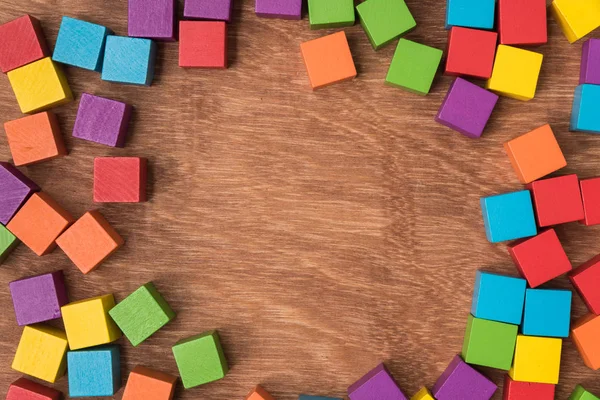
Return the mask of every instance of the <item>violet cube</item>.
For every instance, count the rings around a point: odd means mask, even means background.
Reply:
[[[457,78],[451,85],[447,94],[435,118],[436,121],[471,138],[480,138],[496,104],[498,99],[497,95],[470,82],[461,78]]]
[[[73,137],[82,139],[114,147],[123,147],[127,133],[128,126],[133,107],[122,102],[84,93],[81,98],[73,131]]]
[[[255,7],[255,13],[260,17],[272,18],[291,19],[299,20],[301,18],[302,0],[256,0]]]
[[[592,39],[594,38],[588,40],[583,44],[580,74],[580,84],[591,84],[600,85],[600,39]]]
[[[231,17],[231,13],[233,2],[232,0],[185,0],[184,11],[184,17],[188,18],[225,21],[229,22]]]
[[[433,396],[438,400],[462,400],[466,399],[473,400],[489,400],[497,390],[497,386],[491,381],[466,363],[457,355],[438,379],[432,389]]]
[[[69,302],[62,269],[54,272],[26,278],[8,283],[14,307],[17,322],[19,326],[22,326],[46,321],[56,319],[61,317],[61,307]]]
[[[348,397],[352,400],[407,400],[407,398],[403,393],[383,363],[376,367],[348,388]]]
[[[0,162],[0,223],[6,225],[18,210],[33,193],[41,190],[37,185],[23,174],[15,167],[11,164],[7,162]]]
[[[159,40],[171,41],[175,40],[175,0],[154,0],[150,1],[144,0],[128,0],[128,36],[133,37],[147,38]]]

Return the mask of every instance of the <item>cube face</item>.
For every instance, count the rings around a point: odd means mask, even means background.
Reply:
[[[445,73],[449,75],[464,75],[484,79],[489,79],[492,74],[498,36],[497,32],[492,32],[474,29],[459,27],[452,27],[449,34],[448,47],[448,51],[446,63]]]
[[[597,255],[572,271],[569,275],[570,280],[584,301],[591,312],[595,314],[600,314],[600,294],[597,289],[599,283],[600,285],[600,255]]]
[[[498,4],[500,43],[507,45],[539,45],[547,42],[547,25],[546,0],[499,0]]]
[[[311,29],[336,28],[355,25],[355,17],[354,2],[351,0],[308,0],[309,20]]]
[[[343,31],[309,41],[301,44],[301,52],[307,71],[311,86],[314,90],[328,85],[353,79],[356,75],[356,71],[345,33]]]
[[[0,224],[0,264],[5,260],[12,251],[19,243],[15,236],[3,225]]]
[[[562,176],[533,182],[528,186],[531,191],[538,221],[538,226],[543,227],[577,221],[584,219],[584,213],[580,190],[579,179],[574,173],[570,175]]]
[[[28,14],[0,26],[0,70],[5,73],[48,56],[48,50],[39,21],[29,15]]]
[[[583,223],[588,226],[600,224],[600,178],[590,178],[592,179],[581,180],[580,183],[581,194],[584,208],[584,216]]]
[[[566,0],[555,0],[550,4],[550,9],[568,40],[572,43],[580,39],[598,27],[598,22],[600,19],[600,4],[593,0],[582,0],[578,1]]]
[[[487,378],[466,363],[457,355],[438,379],[432,389],[432,393],[435,399],[440,400],[470,399],[471,400],[489,400],[497,390],[497,386]]]
[[[572,294],[571,291],[562,290],[527,289],[526,295],[522,333],[529,336],[558,337],[565,338],[569,336],[570,326]]]
[[[255,14],[260,17],[297,20],[301,19],[302,0],[256,0],[255,5]]]
[[[555,385],[547,384],[514,381],[506,374],[504,385],[503,400],[554,400],[555,396]]]
[[[256,386],[256,387],[251,390],[249,394],[245,397],[245,400],[274,400],[274,398],[263,388],[259,385]]]
[[[37,185],[18,170],[13,165],[6,162],[0,162],[0,224],[7,225],[17,211],[33,193],[41,190]]]
[[[62,393],[57,390],[50,388],[25,378],[20,378],[12,383],[9,388],[7,393],[6,400],[60,400],[62,397]]]
[[[432,83],[439,66],[443,52],[438,49],[404,39],[400,39],[387,74],[385,82],[391,85],[403,88],[412,92],[423,95],[429,93]]]
[[[516,339],[519,326],[475,318],[471,315],[469,315],[462,351],[462,358],[469,364],[489,367],[508,371],[511,367],[514,353]]]
[[[568,400],[598,400],[599,398],[588,391],[580,385],[577,385],[575,389],[571,395],[569,396]]]
[[[55,328],[43,325],[32,325],[24,328],[12,365],[12,369],[48,382],[53,383],[65,373],[66,365],[66,354],[68,346],[67,339],[65,333]]]
[[[355,7],[360,18],[360,22],[368,37],[374,49],[379,49],[400,36],[408,32],[416,27],[416,22],[404,0],[366,0]]]
[[[174,0],[157,0],[150,2],[140,0],[128,0],[128,36],[170,41],[175,40],[175,4]]]
[[[110,396],[114,395],[119,388],[121,379],[120,372],[120,353],[118,345],[109,345],[87,350],[71,351],[67,352],[68,367],[69,397],[76,397]]]
[[[122,147],[124,146],[132,111],[131,106],[121,102],[84,93],[81,98],[73,131],[73,137],[90,141],[114,147]]]
[[[494,25],[495,11],[495,0],[448,0],[446,12],[446,27],[447,29],[453,26],[458,26],[485,29],[493,29]]]
[[[99,157],[94,160],[94,179],[93,198],[94,202],[142,202],[146,201],[147,162],[145,158],[129,157]]]
[[[107,81],[130,84],[150,86],[152,82],[154,74],[154,67],[156,56],[156,45],[152,40],[146,39],[117,36],[109,36],[106,41],[105,56],[102,71],[102,79]]]
[[[518,335],[516,345],[514,362],[509,374],[512,380],[536,383],[543,383],[556,385],[558,383],[562,345],[562,339]]]
[[[576,87],[571,115],[570,130],[596,134],[600,133],[600,119],[597,114],[597,108],[600,101],[600,86],[596,85],[584,84]]]
[[[232,0],[186,0],[184,7],[184,17],[189,18],[225,21],[229,22],[231,17],[231,12],[233,3]]]
[[[179,67],[196,68],[227,68],[227,40],[226,23],[222,21],[180,21],[179,63]]]
[[[523,279],[489,273],[481,271],[477,271],[471,312],[473,316],[479,319],[483,319],[517,325],[521,324],[526,287],[526,281]]]
[[[403,393],[383,363],[381,363],[348,388],[348,397],[352,400],[374,400],[378,399],[395,400],[407,400],[407,398]]]
[[[102,71],[102,65],[104,54],[104,49],[107,36],[113,32],[103,26],[69,17],[64,16],[61,23],[52,59],[57,62],[98,72]]]
[[[177,377],[141,366],[137,366],[130,373],[123,395],[122,400],[140,400],[144,399],[163,400],[170,400],[173,398]]]
[[[427,388],[423,387],[410,399],[412,400],[435,400]]]
[[[583,44],[582,51],[582,56],[580,72],[580,84],[589,84],[600,85],[600,39],[589,39]]]
[[[491,78],[486,82],[486,88],[505,96],[525,101],[533,99],[535,95],[543,58],[542,54],[505,45],[499,45],[497,51]]]
[[[573,328],[571,337],[582,358],[584,361],[585,365],[594,370],[600,369],[600,345],[597,339],[600,334],[600,317],[594,314],[590,314],[578,321]]]
[[[537,231],[530,194],[527,190],[480,198],[480,201],[486,234],[488,241],[494,243],[522,238],[536,235]]]

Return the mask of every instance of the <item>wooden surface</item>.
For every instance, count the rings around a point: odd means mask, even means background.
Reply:
[[[150,279],[178,313],[177,319],[137,349],[123,343],[123,378],[137,364],[177,373],[170,347],[179,339],[211,329],[218,328],[232,369],[224,380],[184,392],[179,384],[177,399],[239,400],[259,382],[279,400],[295,399],[299,393],[343,396],[347,387],[383,359],[409,396],[423,385],[430,386],[461,347],[476,269],[517,274],[504,245],[491,245],[486,241],[479,206],[480,196],[521,188],[501,143],[548,122],[552,124],[569,164],[561,173],[577,173],[584,177],[600,175],[600,137],[567,132],[571,103],[578,76],[581,42],[570,46],[553,20],[549,23],[550,43],[539,48],[545,55],[537,98],[528,103],[502,98],[481,141],[468,139],[435,123],[433,118],[452,79],[438,77],[429,96],[423,97],[382,85],[395,45],[374,53],[360,25],[346,29],[359,74],[357,79],[312,93],[299,50],[299,42],[319,37],[329,31],[310,31],[306,17],[301,21],[258,19],[251,0],[236,1],[229,33],[229,70],[184,70],[177,67],[177,44],[160,44],[156,81],[147,89],[103,82],[97,73],[68,68],[69,81],[77,99],[85,91],[136,105],[131,133],[125,149],[115,149],[71,138],[77,101],[57,109],[70,156],[22,169],[76,217],[97,207],[126,239],[126,245],[90,276],[83,276],[60,250],[40,258],[21,245],[0,269],[0,303],[6,315],[0,321],[0,386],[4,389],[20,375],[9,368],[21,330],[16,325],[8,290],[8,281],[64,267],[72,300],[113,292],[118,301]],[[151,184],[148,204],[92,204],[92,158],[110,154],[148,157]],[[28,12],[38,17],[52,46],[63,14],[110,26],[117,34],[126,34],[126,1],[25,0],[21,2],[0,0],[0,22]],[[407,0],[419,25],[408,37],[444,49],[444,4],[441,0]],[[600,228],[570,224],[557,229],[575,266],[600,252]],[[579,381],[600,394],[600,380],[583,363],[573,345],[566,340],[557,399],[564,399]],[[6,77],[0,77],[0,114],[5,121],[21,116]],[[10,158],[4,133],[0,137],[0,160]],[[574,316],[583,315],[584,307],[576,295]],[[570,287],[564,277],[549,286]],[[503,373],[489,372],[500,384]],[[66,391],[65,377],[56,386]]]

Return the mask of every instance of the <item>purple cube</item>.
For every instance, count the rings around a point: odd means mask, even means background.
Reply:
[[[26,278],[8,283],[14,307],[17,323],[21,326],[37,323],[59,318],[61,317],[61,307],[68,303],[68,297],[64,279],[63,273],[61,270],[50,273]]]
[[[185,0],[184,13],[184,17],[188,18],[212,20],[230,21],[233,2],[232,0]]]
[[[259,17],[276,18],[299,20],[301,18],[302,0],[256,0],[255,7],[255,12]]]
[[[84,93],[81,98],[73,131],[73,137],[79,138],[114,147],[123,147],[132,110],[131,106],[121,102]]]
[[[33,193],[41,190],[37,185],[23,174],[11,164],[7,162],[0,162],[0,223],[6,225],[18,210]]]
[[[497,95],[470,82],[461,78],[457,78],[451,85],[447,94],[435,118],[436,121],[471,138],[480,138],[496,104],[498,99]]]
[[[171,41],[175,41],[175,0],[128,0],[128,36],[132,37],[147,38],[159,40]]]
[[[438,400],[462,400],[466,399],[473,400],[489,400],[497,390],[497,386],[487,378],[467,364],[457,355],[438,379],[432,389],[433,396]]]
[[[589,39],[583,44],[580,74],[580,84],[591,84],[600,85],[600,39]]]
[[[383,363],[381,363],[355,383],[348,388],[348,397],[352,400],[407,400],[407,397],[404,395]]]

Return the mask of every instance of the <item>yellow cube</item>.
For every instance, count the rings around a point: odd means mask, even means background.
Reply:
[[[517,335],[516,347],[513,365],[509,372],[509,376],[516,381],[552,384],[557,384],[559,379],[560,364],[562,345],[562,339],[519,335]]]
[[[20,108],[23,113],[31,113],[54,107],[68,102],[72,100],[72,94],[69,86],[66,77],[58,65],[54,63],[49,56],[40,60],[8,72],[7,75],[18,102]]]
[[[61,311],[70,349],[75,350],[109,343],[114,341],[121,337],[121,332],[108,313],[115,305],[114,296],[111,294],[106,295],[71,303],[62,307]]]
[[[499,45],[497,51],[496,57],[491,78],[486,82],[486,88],[505,96],[525,101],[530,100],[534,98],[543,59],[542,54],[505,45]]]
[[[427,388],[423,387],[412,397],[411,396],[411,400],[435,400]]]
[[[551,11],[569,42],[572,43],[582,38],[592,31],[600,26],[600,1],[596,0],[554,0],[551,4]]]
[[[68,347],[67,337],[63,331],[49,326],[41,325],[31,325],[24,328],[12,365],[12,369],[48,382],[53,383],[59,378],[64,375],[66,368],[66,354]]]

